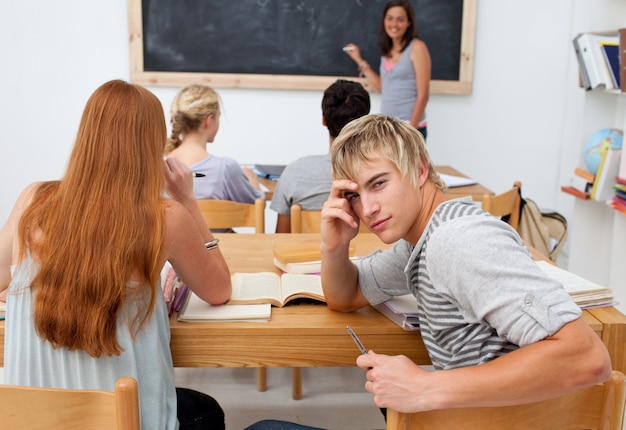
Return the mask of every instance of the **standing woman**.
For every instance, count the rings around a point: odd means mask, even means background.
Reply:
[[[220,123],[220,104],[219,95],[212,88],[202,85],[190,85],[180,90],[172,102],[171,109],[171,120],[172,130],[165,149],[168,158],[176,158],[184,163],[197,173],[205,176],[194,178],[194,193],[197,199],[211,199],[230,200],[245,203],[252,203],[258,198],[264,198],[264,193],[261,189],[256,176],[249,168],[242,168],[237,161],[231,158],[215,156],[209,153],[206,148],[207,144],[213,142],[218,131]]]
[[[87,102],[65,174],[60,180],[33,184],[23,191],[0,233],[0,297],[7,302],[5,333],[4,379],[6,384],[79,389],[113,390],[116,379],[129,375],[138,381],[141,425],[146,429],[185,429],[224,428],[224,412],[214,398],[191,390],[175,388],[168,316],[160,284],[160,270],[167,260],[192,291],[210,304],[224,304],[232,294],[229,271],[219,248],[204,246],[214,239],[201,215],[192,191],[191,171],[178,160],[162,160],[167,131],[160,101],[145,88],[118,80],[105,83],[94,92]],[[163,198],[165,190],[171,198]]]
[[[425,112],[429,97],[429,89],[431,74],[431,58],[426,44],[418,37],[418,33],[413,6],[408,0],[391,0],[385,6],[382,17],[379,39],[379,43],[382,53],[380,68],[380,74],[376,73],[362,57],[358,45],[351,43],[345,46],[344,51],[357,63],[361,75],[365,77],[373,89],[382,93],[381,104],[381,113],[390,116],[396,117],[409,123],[423,134],[425,139],[427,135],[427,124]]]

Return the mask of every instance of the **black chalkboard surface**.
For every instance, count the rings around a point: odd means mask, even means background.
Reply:
[[[377,70],[380,59],[378,33],[383,7],[388,0],[129,0],[129,16],[131,39],[131,56],[142,56],[131,60],[131,79],[141,80],[141,75],[152,84],[166,84],[175,82],[177,76],[185,81],[192,79],[206,81],[227,75],[232,77],[234,86],[282,86],[273,84],[282,82],[287,87],[300,87],[305,77],[314,81],[316,77],[358,77],[357,66],[340,48],[350,42],[358,44],[365,59]],[[420,36],[429,48],[432,59],[432,80],[455,83],[462,80],[461,73],[468,56],[464,53],[463,40],[469,27],[472,51],[475,14],[475,0],[413,0]],[[255,76],[258,84],[241,84],[248,76]],[[468,3],[472,3],[474,20],[467,19]]]

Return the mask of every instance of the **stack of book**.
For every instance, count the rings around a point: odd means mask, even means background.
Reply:
[[[615,183],[614,187],[615,195],[610,203],[613,208],[622,213],[626,214],[626,151],[622,151],[620,164],[619,169],[615,178]]]
[[[599,285],[595,283],[546,261],[536,261],[537,265],[550,277],[562,283],[565,289],[573,299],[576,304],[582,309],[611,306],[615,305],[614,293],[612,289]]]
[[[569,184],[561,186],[562,191],[582,199],[589,199],[604,202],[611,201],[615,194],[615,178],[619,176],[621,166],[622,152],[622,147],[607,145],[602,149],[602,154],[597,173],[594,175],[587,171],[581,168],[576,168],[570,179]]]
[[[297,242],[288,241],[276,243],[273,248],[274,265],[284,272],[292,274],[313,274],[321,272],[321,259],[320,242],[317,238],[316,240],[305,240]],[[352,243],[349,247],[349,254],[350,258],[355,259],[355,249]]]
[[[616,177],[616,182],[614,186],[615,194],[611,200],[610,204],[613,208],[622,213],[626,214],[626,179],[619,176]]]
[[[392,321],[405,330],[409,331],[418,330],[419,328],[419,318],[417,312],[417,299],[411,294],[394,297],[384,302],[374,306],[376,309]]]
[[[624,64],[624,52],[620,48],[620,44],[626,45],[626,34],[625,29],[620,29],[619,31],[607,33],[584,33],[580,34],[574,38],[573,43],[579,65],[580,78],[581,84],[586,90],[594,90],[598,89],[611,90],[626,91],[626,84],[622,78],[622,70],[619,64]]]

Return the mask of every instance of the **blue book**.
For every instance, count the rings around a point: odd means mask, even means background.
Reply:
[[[612,79],[614,87],[618,89],[620,88],[620,71],[619,48],[619,43],[600,42],[604,57],[607,63]]]

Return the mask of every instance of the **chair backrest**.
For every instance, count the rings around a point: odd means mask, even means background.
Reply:
[[[461,429],[468,430],[535,429],[565,430],[584,429],[622,430],[626,397],[625,375],[618,371],[613,371],[611,378],[604,383],[585,388],[560,397],[530,404],[501,407],[467,408],[450,409],[413,413],[402,413],[389,409],[387,411],[387,430],[418,430],[422,429],[435,430]]]
[[[78,390],[21,386],[0,385],[0,421],[5,429],[53,430],[68,430],[78,429],[101,430],[140,430],[140,418],[137,381],[131,377],[122,377],[116,383],[114,392],[93,390]]]
[[[515,229],[518,230],[520,217],[521,201],[521,182],[516,181],[511,189],[500,194],[496,195],[488,194],[484,194],[482,198],[482,209],[497,217],[509,217],[505,220]]]
[[[290,211],[290,221],[291,233],[320,233],[321,214],[321,210],[303,210],[299,204],[292,204]],[[361,222],[359,230],[359,233],[370,233],[369,229]]]
[[[265,200],[260,198],[255,200],[254,204],[243,203],[226,200],[208,199],[201,199],[197,200],[201,212],[208,226],[212,229],[223,229],[239,227],[254,227],[256,233],[265,233]]]

